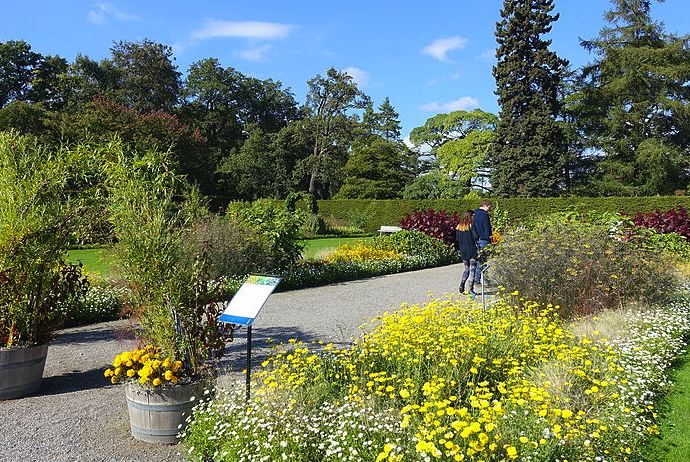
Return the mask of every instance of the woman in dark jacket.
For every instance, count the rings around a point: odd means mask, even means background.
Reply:
[[[463,259],[464,269],[461,279],[459,289],[460,293],[465,293],[465,286],[469,278],[469,290],[466,292],[473,298],[476,294],[474,290],[475,276],[478,258],[477,237],[472,228],[472,223],[474,215],[474,211],[468,209],[464,214],[457,226],[455,232],[459,256]]]

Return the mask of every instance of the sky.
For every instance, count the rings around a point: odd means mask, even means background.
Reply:
[[[304,103],[308,80],[332,67],[347,71],[377,107],[387,96],[400,115],[404,136],[435,114],[476,107],[498,114],[492,68],[495,61],[495,24],[500,18],[501,0],[428,0],[424,1],[302,0],[197,0],[193,1],[125,0],[93,1],[89,0],[2,0],[3,13],[0,17],[0,41],[26,40],[37,53],[59,55],[71,61],[80,53],[97,60],[109,58],[112,43],[120,40],[137,41],[146,38],[172,47],[179,71],[185,75],[190,64],[213,56],[225,67],[229,66],[253,77],[278,80],[291,90],[300,103]],[[603,14],[611,7],[608,0],[556,0],[556,11],[561,14],[548,38],[554,40],[551,48],[577,68],[594,59],[580,45],[580,39],[593,39],[605,24]],[[652,16],[664,23],[667,32],[682,34],[690,32],[690,0],[667,0],[653,5]]]

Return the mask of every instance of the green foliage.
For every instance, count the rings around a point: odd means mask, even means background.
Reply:
[[[445,173],[432,172],[420,176],[405,186],[402,195],[404,199],[460,199],[466,196],[469,192],[468,186],[460,181],[452,179]]]
[[[201,375],[207,371],[206,362],[214,351],[221,351],[225,341],[217,322],[219,307],[213,302],[223,298],[222,285],[211,284],[209,273],[209,256],[204,247],[194,256],[192,265],[184,242],[196,222],[207,214],[199,194],[180,177],[173,173],[170,159],[165,155],[154,151],[138,156],[132,161],[120,150],[107,160],[106,169],[111,196],[110,205],[111,217],[118,241],[116,249],[127,278],[132,286],[134,300],[139,308],[140,338],[161,348],[166,356],[181,360],[191,375]]]
[[[610,234],[608,227],[570,221],[564,224],[556,222],[546,223],[530,229],[518,229],[505,235],[492,262],[492,277],[505,287],[519,290],[522,296],[532,300],[548,300],[560,306],[559,313],[564,319],[597,312],[606,309],[615,309],[630,301],[657,302],[671,296],[676,282],[669,265],[665,264],[658,256],[633,248]]]
[[[690,127],[686,122],[690,93],[688,86],[690,79],[690,50],[687,45],[690,35],[681,36],[665,33],[662,23],[654,21],[651,14],[652,2],[647,0],[614,0],[612,9],[606,13],[607,24],[595,39],[583,42],[583,46],[597,58],[582,69],[577,90],[572,99],[571,109],[585,146],[601,151],[590,190],[602,195],[667,194],[687,186],[688,176],[687,146],[690,141]]]
[[[61,305],[71,298],[78,299],[86,290],[88,283],[81,274],[81,266],[64,264],[63,256],[70,242],[71,236],[88,214],[84,213],[89,192],[75,187],[82,179],[83,166],[90,161],[89,153],[79,149],[54,151],[37,144],[34,140],[11,133],[0,133],[0,245],[0,347],[24,346],[47,342],[53,330],[66,320]]]
[[[219,217],[212,215],[194,223],[184,236],[182,240],[183,258],[187,260],[183,265],[191,267],[195,264],[195,259],[200,255],[205,253],[207,261],[206,275],[211,280],[219,280],[226,277],[235,276],[243,276],[250,273],[268,271],[279,266],[279,259],[273,254],[268,242],[260,236],[258,232],[236,219]]]
[[[427,235],[419,231],[407,230],[403,230],[390,235],[377,237],[371,244],[375,248],[392,251],[408,256],[413,256],[428,257],[440,264],[443,262],[453,262],[458,257],[452,247],[447,245],[441,240]]]
[[[352,151],[348,160],[343,169],[343,184],[334,198],[371,199],[383,199],[400,197],[405,186],[413,176],[415,160],[413,155],[403,143],[390,141],[378,136],[370,136],[363,140],[353,143]]]
[[[115,42],[111,48],[112,61],[118,80],[117,100],[142,113],[159,110],[171,111],[180,98],[181,91],[180,73],[175,65],[171,47],[146,39],[137,42],[133,42],[124,40]]]
[[[554,0],[519,1],[505,0],[501,12],[501,20],[496,24],[497,62],[492,71],[496,81],[498,100],[501,109],[491,154],[491,183],[495,194],[500,197],[525,196],[556,196],[563,180],[563,161],[566,150],[565,135],[556,118],[560,115],[561,103],[558,96],[568,63],[549,50],[550,41],[542,37],[550,32],[559,15],[550,14],[554,8]]]
[[[423,126],[413,129],[410,135],[410,141],[416,146],[418,150],[424,146],[431,148],[431,154],[435,156],[442,171],[461,183],[468,190],[473,186],[485,187],[482,180],[486,175],[487,158],[488,151],[495,137],[494,130],[499,119],[493,114],[477,109],[471,111],[456,111],[445,114],[439,114],[428,119]]]
[[[570,197],[548,198],[510,198],[494,200],[494,205],[506,213],[501,219],[516,224],[524,223],[527,219],[540,217],[558,212],[583,212],[590,211],[595,214],[606,212],[614,214],[623,213],[632,215],[639,211],[648,212],[658,209],[665,210],[681,205],[690,209],[690,197],[678,196],[658,197]],[[383,225],[396,225],[404,215],[417,210],[433,209],[461,213],[468,209],[475,209],[479,206],[480,199],[466,199],[404,200],[323,200],[318,202],[321,216],[328,221],[348,222],[350,215],[361,218],[358,223],[365,231],[373,232]]]
[[[289,212],[281,202],[266,200],[258,200],[251,203],[234,202],[229,205],[226,215],[228,218],[235,219],[251,228],[264,240],[274,258],[275,266],[273,270],[289,268],[300,258],[303,245],[300,241],[300,226],[304,223],[305,214],[300,211]]]
[[[358,89],[351,76],[333,68],[329,68],[324,77],[318,75],[307,82],[309,88],[306,106],[308,113],[305,121],[309,131],[313,134],[313,149],[307,162],[309,174],[309,192],[322,198],[326,193],[324,186],[330,187],[339,186],[340,175],[339,171],[347,159],[347,148],[358,119],[357,115],[350,115],[349,112],[356,109],[363,109],[367,106],[368,98]]]

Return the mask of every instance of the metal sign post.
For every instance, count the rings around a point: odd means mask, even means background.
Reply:
[[[246,373],[246,379],[245,383],[246,393],[246,400],[250,400],[251,384],[251,363],[252,325],[259,312],[266,302],[268,298],[282,280],[281,277],[254,275],[249,275],[244,283],[229,303],[228,302],[219,318],[220,322],[235,324],[247,327]]]
[[[250,401],[251,379],[251,355],[252,333],[252,327],[250,324],[247,328],[246,353],[246,379],[245,383],[246,393],[246,401]]]

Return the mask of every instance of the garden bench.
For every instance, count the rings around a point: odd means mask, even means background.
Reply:
[[[379,235],[386,234],[391,234],[402,230],[402,228],[398,226],[381,226],[378,231]]]

